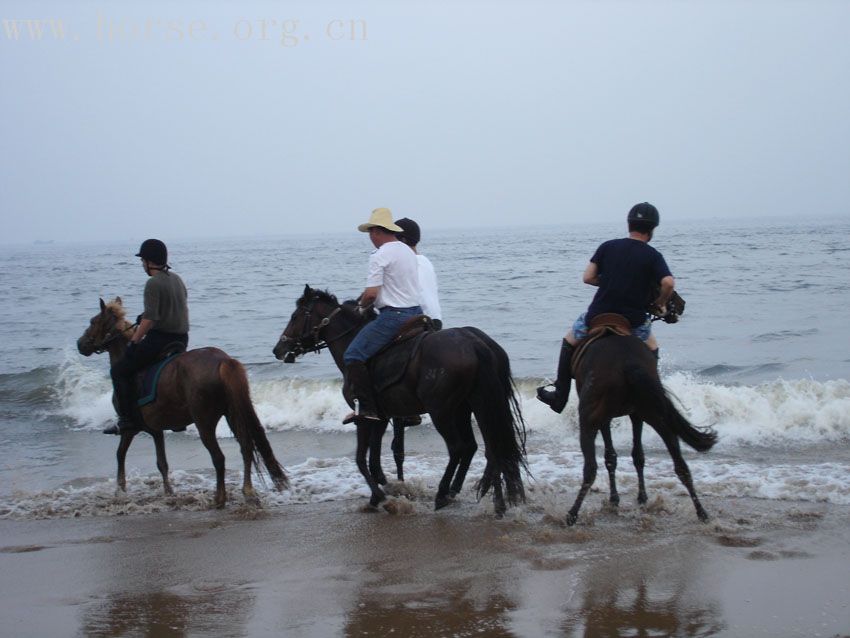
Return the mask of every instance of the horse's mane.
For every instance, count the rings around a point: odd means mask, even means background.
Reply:
[[[311,300],[325,302],[336,306],[340,306],[344,314],[348,315],[350,318],[355,319],[359,322],[365,319],[370,320],[378,316],[374,309],[370,309],[365,315],[361,316],[357,309],[357,300],[353,299],[349,299],[340,303],[335,295],[326,290],[316,289],[311,288],[309,292],[302,295],[296,303],[299,307]]]
[[[297,300],[296,304],[300,306],[306,303],[313,298],[320,301],[324,301],[335,305],[339,305],[337,297],[326,290],[314,289],[311,288]]]
[[[106,304],[106,309],[110,311],[119,321],[125,320],[126,316],[126,310],[123,306],[120,298],[117,298],[107,303]]]

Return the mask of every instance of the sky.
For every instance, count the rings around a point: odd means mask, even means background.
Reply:
[[[375,207],[385,206],[430,228],[583,223],[622,218],[634,202],[656,203],[664,219],[850,216],[850,1],[524,1],[224,2],[23,2],[0,0],[0,188],[1,242],[48,240],[114,240],[154,236],[166,239],[354,231]],[[41,21],[42,37],[34,36],[27,19]]]

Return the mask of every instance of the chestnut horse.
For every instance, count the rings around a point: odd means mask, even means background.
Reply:
[[[286,489],[288,481],[283,469],[276,459],[251,402],[248,382],[244,367],[236,360],[217,348],[198,348],[178,355],[162,371],[158,380],[156,401],[140,408],[146,431],[154,438],[158,469],[162,475],[165,494],[172,494],[164,445],[164,430],[185,430],[186,426],[195,423],[202,442],[211,455],[216,474],[215,506],[223,507],[226,500],[224,479],[225,467],[224,456],[216,439],[216,426],[221,417],[225,417],[240,446],[244,467],[242,491],[246,501],[257,504],[258,500],[251,481],[252,463],[261,471],[261,459],[278,490]],[[85,356],[108,351],[111,364],[123,357],[134,327],[124,318],[126,313],[119,297],[107,304],[100,300],[100,312],[91,319],[89,326],[77,342],[79,352]],[[117,481],[119,487],[126,491],[125,468],[126,453],[137,431],[122,432],[117,453],[118,468]]]
[[[380,466],[380,445],[389,418],[416,416],[427,412],[448,447],[449,461],[439,485],[435,501],[436,510],[447,505],[460,490],[477,447],[470,418],[474,414],[485,443],[486,467],[477,487],[479,499],[492,487],[495,512],[500,517],[506,509],[502,486],[503,478],[509,505],[525,499],[520,467],[525,467],[525,426],[514,391],[508,356],[496,342],[475,327],[447,329],[426,334],[413,354],[400,381],[377,393],[377,405],[385,420],[379,425],[358,423],[356,461],[372,492],[371,505],[376,506],[386,498],[379,484],[387,483]],[[359,314],[353,301],[340,304],[332,294],[305,286],[304,293],[274,349],[277,358],[291,363],[299,355],[327,347],[342,372],[343,354],[359,330],[375,317],[374,312],[364,317]],[[367,450],[370,457],[368,466],[366,460]]]
[[[689,493],[699,519],[704,522],[708,520],[708,515],[697,497],[689,468],[681,454],[679,439],[700,452],[707,452],[716,443],[717,435],[712,429],[697,429],[676,409],[660,381],[654,356],[641,340],[634,336],[608,335],[588,344],[574,371],[579,400],[580,443],[584,459],[583,480],[579,493],[565,520],[569,526],[575,523],[583,500],[595,480],[597,468],[595,453],[596,432],[602,431],[605,447],[605,461],[610,481],[610,503],[617,506],[619,500],[614,481],[616,457],[611,440],[610,423],[614,417],[629,415],[632,422],[634,442],[633,457],[639,478],[638,501],[643,503],[647,500],[643,482],[643,452],[640,441],[643,421],[647,423],[661,436],[673,460],[675,472]]]

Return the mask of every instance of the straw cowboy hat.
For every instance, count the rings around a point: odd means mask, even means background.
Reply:
[[[373,227],[380,227],[394,233],[404,232],[402,228],[396,225],[393,221],[391,211],[387,208],[378,208],[372,211],[369,221],[358,226],[358,230],[362,232],[367,232]]]

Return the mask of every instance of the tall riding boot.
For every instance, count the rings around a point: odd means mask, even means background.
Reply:
[[[119,435],[124,432],[141,429],[133,416],[138,412],[134,404],[135,396],[133,385],[133,381],[129,380],[122,376],[117,376],[114,380],[114,390],[117,395],[119,417],[117,423],[104,429],[102,433]]]
[[[574,347],[565,338],[562,343],[557,372],[557,378],[554,384],[555,390],[545,390],[545,386],[537,388],[537,398],[541,401],[549,405],[552,410],[560,414],[564,409],[568,401],[572,376],[571,375],[571,361],[574,351]]]
[[[377,413],[370,376],[365,362],[353,361],[346,366],[345,375],[351,394],[355,403],[355,411],[344,419],[343,423],[349,423],[353,421],[361,421],[380,422],[381,420]]]

